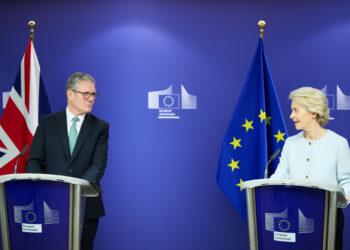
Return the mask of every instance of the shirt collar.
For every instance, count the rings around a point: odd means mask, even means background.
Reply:
[[[73,115],[70,111],[67,105],[66,110],[67,121],[73,121],[71,120],[75,117],[78,117],[80,122],[82,122],[84,119],[86,114],[81,115],[77,116]]]

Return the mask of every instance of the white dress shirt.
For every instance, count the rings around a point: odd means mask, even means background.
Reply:
[[[73,123],[73,119],[74,117],[78,117],[79,119],[80,120],[76,122],[76,127],[78,135],[79,135],[80,130],[84,120],[86,114],[85,114],[78,116],[74,116],[69,110],[67,105],[66,111],[67,125],[67,134],[69,134],[70,129]]]

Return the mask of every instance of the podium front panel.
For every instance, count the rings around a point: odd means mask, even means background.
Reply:
[[[255,189],[256,205],[257,230],[258,234],[259,250],[278,250],[283,249],[285,250],[292,249],[323,250],[325,207],[325,190],[296,186],[262,186]]]
[[[69,203],[70,185],[66,183],[47,181],[18,180],[5,183],[8,219],[10,244],[12,250],[34,249],[39,250],[63,250],[69,248]]]

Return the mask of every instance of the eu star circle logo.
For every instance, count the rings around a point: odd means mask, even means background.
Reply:
[[[291,226],[289,221],[284,219],[283,219],[279,221],[278,225],[280,230],[283,231],[288,231],[290,229],[290,225]]]
[[[29,223],[33,223],[37,220],[37,216],[36,215],[33,211],[30,211],[26,213],[25,217],[27,222]]]
[[[175,100],[173,96],[169,95],[168,95],[164,97],[163,100],[163,104],[165,107],[169,107],[168,108],[173,106],[175,102]]]

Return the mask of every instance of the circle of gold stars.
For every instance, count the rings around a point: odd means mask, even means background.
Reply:
[[[279,223],[278,225],[280,230],[284,231],[288,231],[289,230],[291,225],[290,224],[288,220],[282,219]]]
[[[31,223],[35,222],[37,218],[35,213],[31,211],[29,212],[27,212],[26,215],[26,220],[30,223]],[[32,219],[29,218],[32,217]]]

